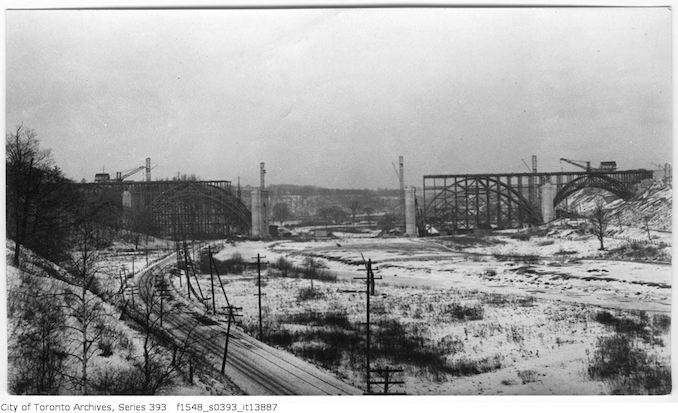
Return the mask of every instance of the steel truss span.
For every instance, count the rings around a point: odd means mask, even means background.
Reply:
[[[112,182],[79,184],[91,191],[105,191],[119,196],[126,220],[131,223],[140,214],[146,214],[150,221],[149,231],[154,235],[175,239],[202,239],[219,238],[234,234],[248,234],[251,224],[251,215],[249,209],[233,192],[230,181],[152,181],[150,182]]]
[[[538,225],[543,223],[542,210],[542,186],[549,183],[555,187],[554,208],[572,194],[586,187],[597,187],[608,191],[622,198],[626,199],[632,196],[632,186],[646,179],[652,179],[652,171],[641,170],[607,172],[565,172],[543,173],[489,174],[443,175],[427,175],[423,177],[423,204],[422,219],[425,229],[433,228],[446,233],[479,229],[497,229],[518,228],[528,225]]]

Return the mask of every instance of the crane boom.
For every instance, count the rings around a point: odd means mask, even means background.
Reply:
[[[146,181],[150,181],[150,171],[158,165],[151,166],[151,159],[147,157],[146,160],[146,164],[141,166],[136,167],[125,171],[116,172],[116,181],[122,181],[127,178],[141,171],[146,170]]]
[[[123,174],[124,173],[118,172],[116,175],[116,180],[118,181],[122,181],[127,178],[141,171],[146,169],[146,167],[144,166],[140,166],[135,168],[130,171]]]
[[[578,167],[587,170],[585,171],[590,171],[591,169],[590,165],[590,161],[580,161],[582,162],[586,162],[586,165],[581,164],[577,162],[564,158],[560,158],[560,161],[564,161]]]

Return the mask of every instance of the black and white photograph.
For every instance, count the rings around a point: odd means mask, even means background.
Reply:
[[[5,9],[5,229],[3,381],[5,395],[288,396],[482,396],[651,396],[652,401],[672,398],[673,59],[672,10],[668,4],[610,7],[360,3],[312,5],[116,6],[80,3],[29,8],[17,1]],[[203,398],[194,404],[171,403],[168,412],[237,411],[220,398]],[[272,402],[260,402],[255,411],[275,412]]]

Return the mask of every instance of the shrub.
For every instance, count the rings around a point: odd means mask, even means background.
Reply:
[[[276,269],[280,271],[281,276],[286,277],[290,276],[290,273],[294,272],[295,266],[288,260],[284,257],[279,257],[271,266]]]
[[[484,310],[481,304],[466,305],[461,303],[455,303],[448,304],[443,307],[442,311],[444,314],[451,315],[455,318],[459,320],[479,320],[483,319],[484,314]]]
[[[325,269],[321,262],[311,257],[306,258],[302,266],[296,266],[283,257],[281,257],[270,266],[279,271],[280,276],[295,278],[315,279],[323,281],[334,282],[338,279],[335,274]]]
[[[641,337],[645,340],[649,340],[651,336],[651,332],[648,326],[648,319],[641,317],[640,322],[633,319],[624,317],[617,317],[607,311],[599,311],[594,316],[594,320],[602,324],[610,326],[618,333],[623,333]]]
[[[112,395],[119,395],[124,394],[128,395],[135,394],[147,394],[148,392],[144,390],[142,385],[143,381],[143,375],[136,369],[120,369],[112,370],[106,369],[91,380],[90,385],[90,392],[95,394]]]
[[[493,356],[477,359],[462,358],[455,360],[449,367],[450,372],[454,375],[461,376],[466,376],[480,374],[500,369],[501,367],[501,355],[495,355]]]
[[[588,367],[588,373],[591,378],[604,381],[611,384],[613,394],[667,394],[671,392],[671,376],[669,367],[660,364],[655,357],[650,356],[642,349],[634,345],[632,338],[623,334],[616,334],[609,337],[602,337],[598,339],[596,348]]]
[[[671,317],[666,314],[654,314],[652,323],[656,330],[657,329],[659,333],[665,333],[669,331],[671,326]]]
[[[561,249],[554,253],[556,255],[570,255],[577,254],[577,251],[573,250],[565,250]]]
[[[534,370],[522,370],[517,373],[518,377],[522,380],[523,384],[531,383],[537,381],[538,373]]]
[[[276,345],[280,346],[285,347],[291,346],[294,342],[298,340],[299,336],[297,333],[293,333],[286,329],[282,329],[280,330],[271,332],[267,335],[266,340],[268,344]]]
[[[113,353],[113,348],[114,344],[112,340],[108,339],[104,339],[97,343],[97,346],[100,352],[100,356],[103,357],[110,357]]]
[[[297,302],[320,299],[325,297],[324,293],[318,289],[311,287],[303,287],[298,290],[296,298]]]
[[[241,274],[245,270],[246,264],[240,253],[235,253],[228,259],[222,261],[214,258],[214,263],[219,274],[223,275],[228,274]],[[200,258],[200,273],[210,273],[210,269],[209,254],[202,254]]]
[[[488,293],[482,297],[482,303],[497,306],[502,306],[508,304],[510,300],[509,300],[507,296],[503,294],[492,293]]]
[[[434,379],[441,380],[441,373],[451,372],[446,365],[445,357],[440,351],[429,344],[420,336],[409,332],[406,327],[396,320],[388,320],[381,323],[374,333],[374,339],[373,352],[375,356],[387,358],[391,360],[395,363],[407,363],[421,368],[433,375]]]
[[[299,343],[301,344],[292,348],[293,353],[298,356],[313,360],[326,368],[332,368],[338,366],[342,356],[340,351],[332,351],[325,345],[321,343]]]
[[[524,297],[519,297],[516,301],[519,306],[524,307],[533,307],[535,304],[536,299],[532,296],[526,296]]]
[[[439,340],[436,347],[442,354],[454,354],[461,353],[464,349],[464,341],[460,338],[453,335],[448,335]]]
[[[289,315],[280,319],[280,323],[299,324],[304,325],[328,327],[352,328],[352,326],[345,311],[327,312],[321,312],[306,310],[306,311]]]
[[[521,344],[524,340],[524,328],[520,328],[515,325],[511,325],[507,330],[506,337],[507,337],[507,341],[516,343]]]
[[[511,234],[509,238],[514,239],[522,241],[529,241],[531,237],[531,236],[529,233],[525,232],[517,232],[519,233]]]

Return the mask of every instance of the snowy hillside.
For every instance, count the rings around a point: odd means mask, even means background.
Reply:
[[[613,223],[625,226],[644,227],[644,220],[647,216],[650,229],[657,231],[672,231],[672,185],[664,182],[655,182],[626,202],[615,197],[608,192],[598,189],[586,189],[573,194],[568,200],[569,206],[576,205],[575,211],[582,215],[586,215],[594,209],[597,201],[601,196],[607,201],[607,206],[613,213]]]

